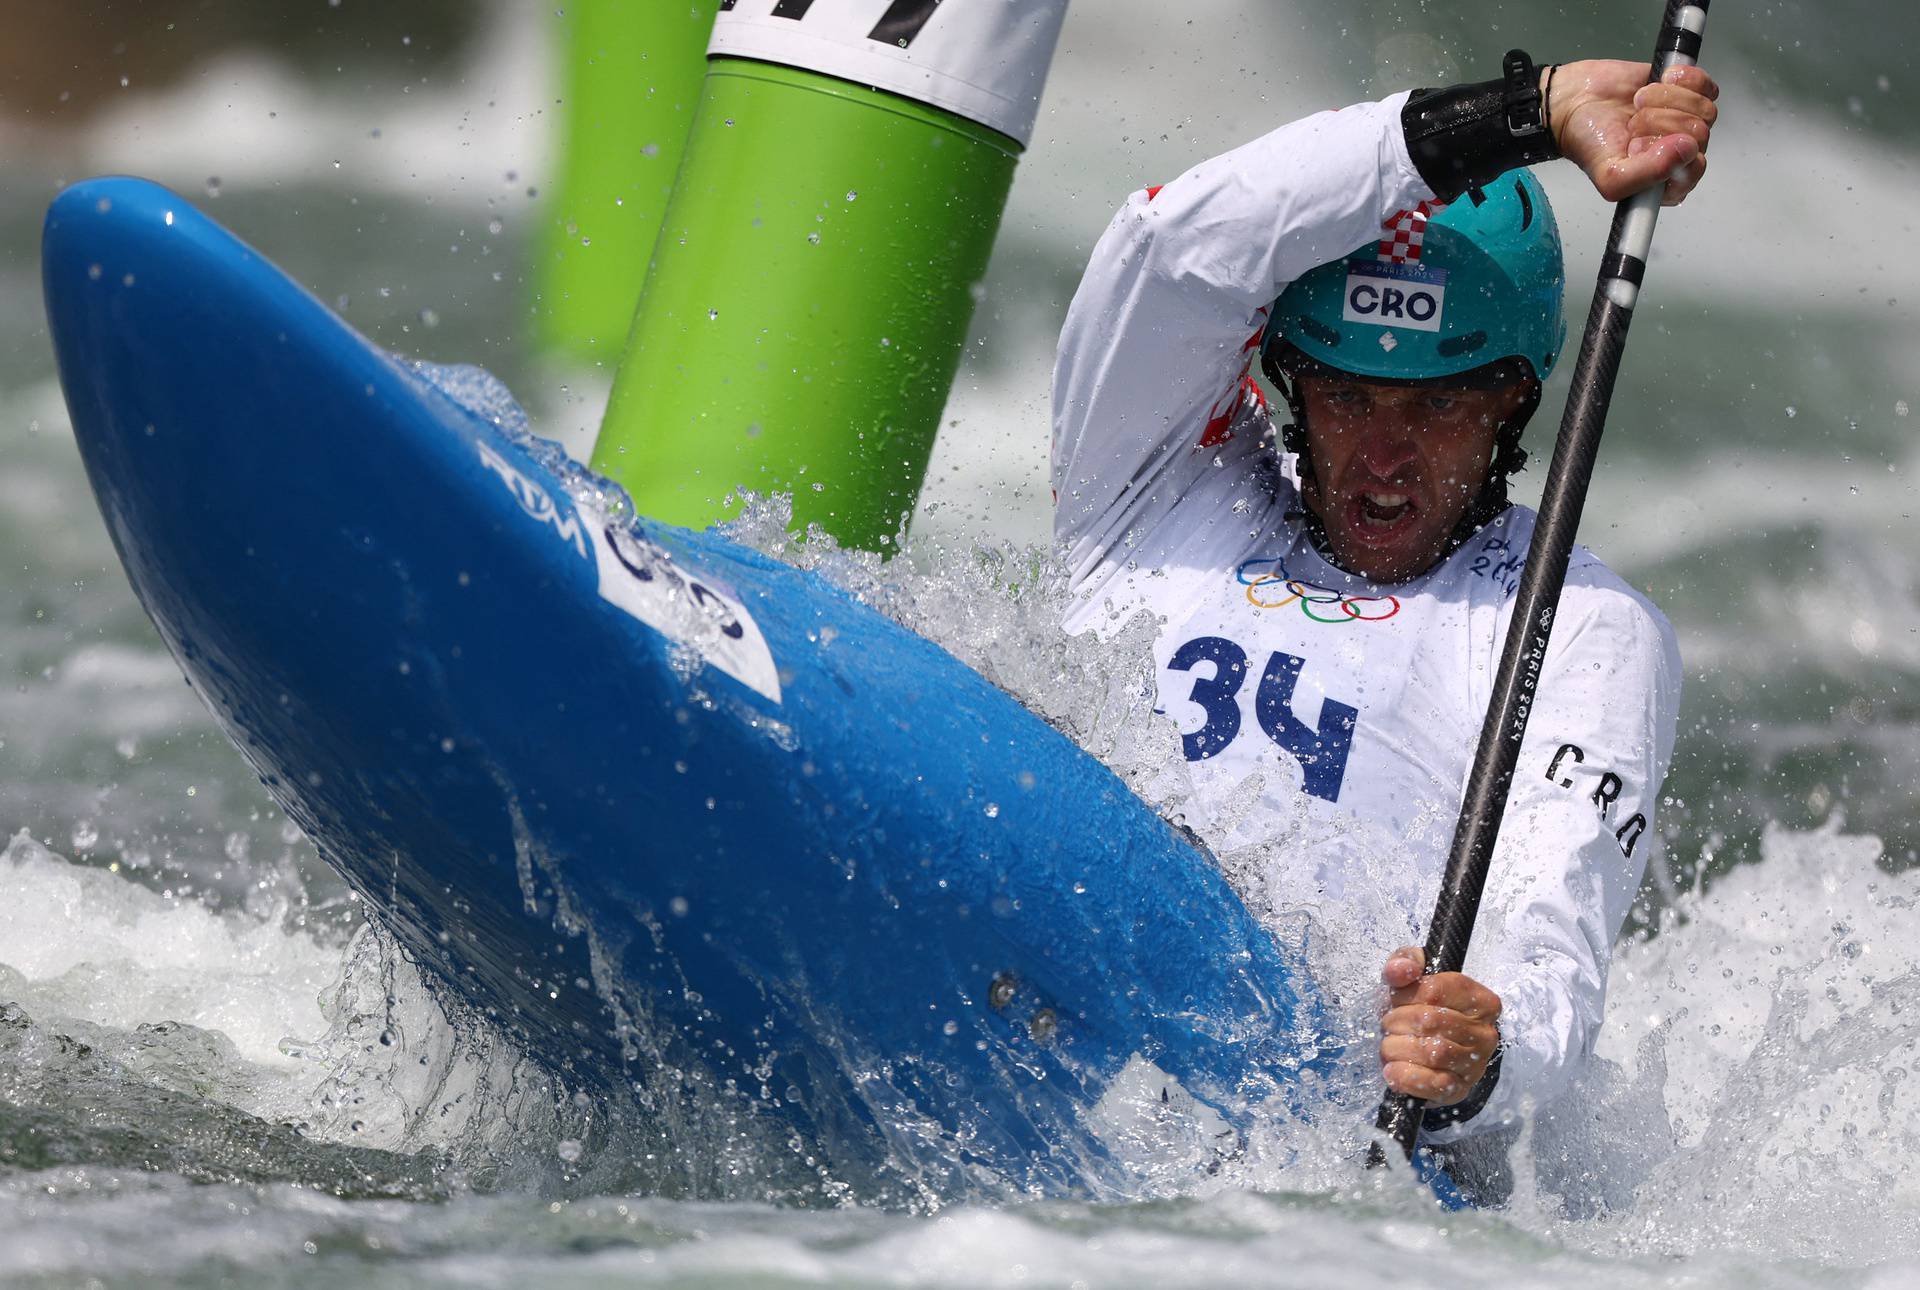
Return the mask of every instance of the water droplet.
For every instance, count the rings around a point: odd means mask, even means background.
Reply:
[[[1018,988],[1017,979],[1010,973],[1003,972],[995,976],[990,983],[988,993],[988,1001],[991,1007],[997,1010],[1005,1008],[1012,1000]]]
[[[211,197],[219,197],[222,183],[218,175],[207,177],[204,185],[207,195]]]
[[[989,802],[985,808],[985,815],[989,818],[997,818],[1000,812],[1000,809],[997,803]]]
[[[583,1154],[583,1144],[577,1139],[563,1139],[557,1144],[556,1154],[562,1161],[570,1164],[579,1162]]]
[[[821,243],[821,236],[818,231],[808,232],[807,240],[810,244],[817,245]]]
[[[688,912],[690,906],[684,897],[675,896],[669,902],[669,911],[677,917],[684,917]]]
[[[709,308],[707,315],[710,321],[717,321],[718,316],[718,310],[715,308]]]
[[[844,199],[850,203],[857,200],[858,195],[856,190],[848,190]]]

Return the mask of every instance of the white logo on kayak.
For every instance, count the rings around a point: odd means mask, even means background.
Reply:
[[[1440,269],[1413,263],[1353,263],[1348,264],[1343,313],[1344,321],[1432,332],[1440,331],[1444,309],[1446,273]]]
[[[777,704],[782,700],[777,671],[765,638],[744,606],[710,579],[682,574],[667,553],[623,526],[605,523],[592,514],[561,510],[548,490],[484,441],[475,443],[482,463],[504,482],[521,509],[534,520],[551,527],[581,556],[596,563],[600,597],[675,642],[693,650],[703,660]]]
[[[600,597],[672,640],[693,649],[704,661],[777,704],[782,700],[777,669],[765,638],[744,605],[709,578],[681,572],[668,553],[616,522],[590,529],[598,565]]]
[[[548,524],[584,558],[591,558],[585,524],[577,513],[563,514],[544,487],[528,477],[484,442],[477,442],[481,462],[502,480],[525,513],[537,521]]]

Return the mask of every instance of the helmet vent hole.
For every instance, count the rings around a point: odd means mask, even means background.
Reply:
[[[1309,316],[1302,316],[1299,320],[1300,329],[1309,336],[1323,344],[1330,346],[1338,346],[1341,338],[1338,331]]]
[[[1446,338],[1438,342],[1437,349],[1440,355],[1451,358],[1471,353],[1488,343],[1488,333],[1483,330],[1476,330],[1460,336]]]
[[[1524,185],[1516,180],[1514,186],[1521,204],[1522,216],[1521,231],[1525,232],[1531,225],[1534,213],[1530,197]]]

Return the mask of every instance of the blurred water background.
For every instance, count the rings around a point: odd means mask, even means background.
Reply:
[[[530,406],[536,430],[584,448],[611,373],[553,368],[531,351],[527,254],[553,174],[553,9],[501,0],[150,0],[138,6],[11,0],[0,71],[0,834],[0,1069],[0,1280],[23,1284],[596,1283],[946,1285],[1389,1284],[1406,1273],[1555,1285],[1906,1285],[1920,1279],[1920,1199],[1903,1166],[1917,1144],[1911,924],[1920,894],[1920,533],[1914,492],[1920,339],[1918,9],[1784,0],[1715,10],[1707,61],[1725,89],[1707,185],[1663,222],[1582,537],[1664,607],[1680,631],[1688,689],[1657,864],[1620,961],[1592,1109],[1520,1148],[1522,1185],[1505,1213],[1446,1220],[1394,1193],[1301,1194],[1282,1180],[1131,1206],[964,1206],[920,1214],[626,1195],[619,1169],[584,1158],[577,1118],[519,1057],[440,1012],[216,731],[132,599],[90,498],[67,426],[38,295],[38,220],[64,183],[113,170],[169,182],[261,248],[377,341],[411,356],[486,364]],[[1542,59],[1644,53],[1658,5],[1389,2],[1081,0],[1070,14],[1032,148],[1023,161],[913,534],[924,574],[984,543],[1044,541],[1046,408],[1053,338],[1088,251],[1123,195],[1305,112],[1415,85],[1487,77],[1515,43]],[[1609,215],[1564,166],[1543,172],[1566,235],[1577,325]]]

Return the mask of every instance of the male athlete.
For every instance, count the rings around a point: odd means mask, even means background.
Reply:
[[[1224,851],[1265,842],[1269,903],[1391,929],[1380,947],[1423,937],[1488,702],[1535,513],[1507,502],[1506,477],[1526,459],[1518,441],[1564,343],[1562,255],[1552,210],[1526,166],[1564,155],[1610,203],[1659,184],[1675,205],[1700,182],[1719,89],[1703,71],[1685,68],[1649,87],[1646,64],[1596,60],[1540,69],[1515,50],[1499,82],[1399,95],[1303,119],[1128,199],[1095,250],[1062,332],[1053,391],[1056,523],[1079,595],[1067,628],[1109,630],[1143,608],[1165,621],[1156,646],[1160,708],[1178,724],[1207,835]],[[1655,843],[1655,803],[1672,754],[1681,672],[1673,630],[1657,610],[1585,549],[1575,549],[1465,973],[1422,976],[1422,950],[1402,947],[1388,956],[1381,1056],[1385,1084],[1427,1102],[1426,1139],[1445,1144],[1505,1123],[1560,1093],[1589,1053],[1602,1018],[1608,959]],[[1265,401],[1249,375],[1256,355],[1292,413],[1277,451]]]

